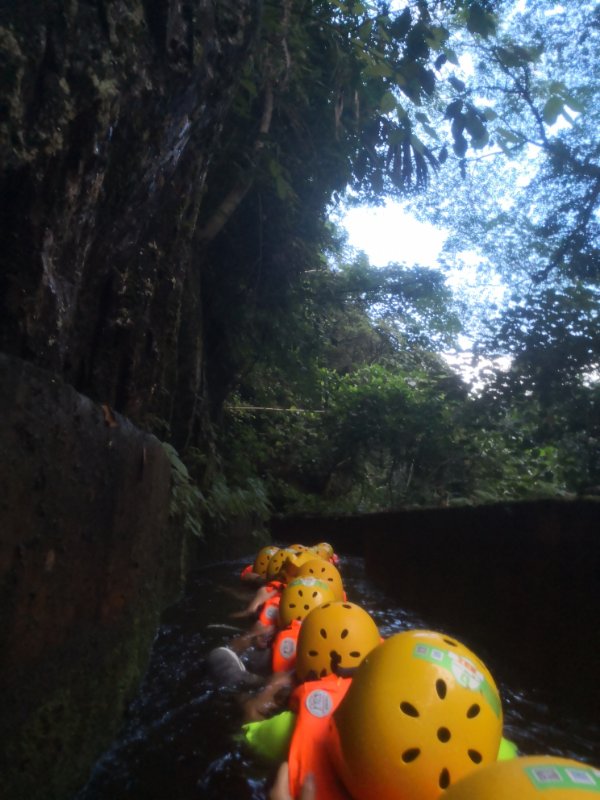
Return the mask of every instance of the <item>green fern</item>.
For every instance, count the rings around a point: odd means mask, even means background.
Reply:
[[[204,539],[202,516],[207,504],[204,495],[193,481],[186,466],[180,458],[178,453],[172,445],[163,442],[162,445],[169,459],[171,466],[171,493],[169,513],[171,518],[181,523],[184,529],[200,539]]]

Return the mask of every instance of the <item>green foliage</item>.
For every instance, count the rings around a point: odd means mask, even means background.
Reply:
[[[430,505],[486,501],[491,498],[540,496],[565,491],[568,481],[556,465],[558,449],[549,442],[530,441],[495,416],[502,405],[500,399],[491,408],[468,394],[465,386],[431,350],[440,341],[451,341],[456,319],[445,305],[450,298],[433,270],[409,270],[392,266],[385,270],[369,268],[363,257],[348,264],[340,263],[337,269],[307,275],[273,340],[257,354],[258,358],[228,400],[218,443],[226,472],[241,481],[260,474],[276,511],[333,511],[368,510],[409,505]]]
[[[248,478],[244,486],[230,487],[222,476],[218,476],[211,485],[205,510],[212,519],[225,524],[232,519],[238,517],[251,516],[255,523],[259,525],[263,524],[269,519],[271,512],[270,504],[264,483],[259,478]]]
[[[222,472],[213,470],[211,479],[205,478],[206,488],[202,492],[190,472],[206,471],[206,458],[198,448],[191,448],[185,453],[191,469],[182,461],[174,447],[166,442],[162,445],[171,462],[172,478],[170,513],[172,518],[180,522],[185,530],[201,539],[205,538],[204,531],[206,520],[211,519],[213,530],[222,531],[230,523],[238,518],[250,519],[257,530],[261,529],[270,516],[271,508],[265,485],[260,479],[254,476],[244,476],[240,478],[241,485],[229,485]]]
[[[510,369],[498,370],[481,399],[486,414],[478,421],[487,431],[514,417],[514,428],[506,446],[515,459],[515,478],[527,474],[529,485],[559,492],[583,492],[586,486],[598,486],[598,378],[600,361],[598,319],[600,272],[600,230],[597,201],[600,196],[599,150],[596,132],[600,118],[600,98],[594,77],[600,53],[597,6],[589,2],[561,5],[540,0],[522,13],[516,8],[499,25],[497,37],[463,42],[478,67],[465,81],[462,107],[454,104],[451,115],[464,112],[467,103],[484,101],[490,141],[479,156],[466,154],[464,161],[465,181],[442,173],[429,195],[427,206],[414,204],[418,212],[450,230],[444,257],[452,264],[464,250],[480,254],[480,284],[505,282],[504,298],[496,297],[496,308],[470,299],[463,321],[484,357],[510,356]],[[489,482],[502,492],[502,481],[497,473]],[[503,455],[509,475],[511,456]],[[507,492],[518,491],[509,479]],[[478,462],[483,479],[485,463]]]
[[[266,4],[256,44],[243,70],[221,149],[215,156],[202,213],[208,221],[230,185],[243,187],[242,199],[221,234],[211,239],[202,271],[207,379],[220,476],[200,476],[207,514],[216,520],[253,502],[260,516],[271,501],[275,509],[346,509],[475,502],[581,491],[598,483],[596,387],[589,385],[598,370],[597,239],[597,91],[581,71],[597,62],[598,44],[589,3],[567,10],[541,1],[524,16],[509,3],[411,1],[398,13],[382,3],[340,2]],[[337,232],[324,221],[330,202],[352,186],[355,198],[381,201],[382,192],[410,194],[429,183],[427,214],[450,230],[446,257],[477,248],[491,283],[498,274],[511,286],[509,306],[457,304],[439,270],[395,265],[374,271],[363,258],[347,258]],[[510,354],[513,363],[484,393],[474,397],[434,353],[452,346],[461,325],[472,333],[486,334],[489,355]],[[471,56],[474,72],[460,69],[465,55]],[[539,152],[543,159],[531,167],[531,152]]]
[[[404,193],[425,187],[440,163],[436,153],[443,137],[464,155],[469,145],[458,125],[444,135],[444,108],[463,91],[453,71],[459,64],[451,43],[453,36],[470,31],[477,39],[490,36],[496,23],[490,3],[410,0],[401,11],[392,10],[387,2],[377,0],[367,3],[333,3],[316,0],[301,4],[284,1],[261,5],[261,18],[254,44],[243,67],[227,126],[222,152],[213,167],[220,181],[209,185],[211,194],[205,210],[221,214],[238,187],[237,203],[252,185],[273,193],[284,203],[304,203],[300,173],[310,180],[314,202],[321,191],[321,202],[327,203],[334,191],[343,192],[349,184],[359,195],[376,199],[382,192]],[[471,105],[464,119],[473,145],[480,148],[486,137],[486,118]]]
[[[548,431],[545,437],[539,435],[538,416],[542,411],[527,405],[501,410],[501,404],[468,395],[458,379],[426,353],[419,365],[413,351],[412,362],[362,365],[344,373],[322,367],[318,382],[320,412],[269,406],[245,408],[239,396],[223,421],[221,450],[230,469],[259,470],[277,511],[327,512],[364,511],[403,506],[448,505],[568,494],[574,487],[573,480],[594,480],[591,472],[584,479],[578,459],[587,446],[582,435],[577,445],[571,437],[560,443]]]
[[[513,356],[511,373],[507,377],[507,388],[517,397],[525,392],[535,393],[543,405],[549,406],[569,397],[573,388],[581,385],[586,378],[600,371],[600,287],[586,286],[578,282],[573,285],[534,287],[525,298],[517,297],[503,317],[494,338],[495,345]]]
[[[171,491],[170,512],[171,518],[179,522],[186,531],[201,539],[204,539],[202,517],[206,502],[202,493],[191,477],[187,468],[172,445],[163,442],[163,447],[169,459],[171,466]]]

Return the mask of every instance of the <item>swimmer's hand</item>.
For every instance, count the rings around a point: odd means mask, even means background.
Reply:
[[[240,611],[232,612],[229,614],[229,618],[234,619],[241,618],[245,618],[251,616],[253,612],[249,611],[247,610],[249,609],[245,609]]]
[[[298,798],[292,798],[289,789],[289,781],[288,762],[283,762],[279,768],[275,782],[269,795],[269,800],[316,800],[316,788],[312,774],[308,774],[305,780]]]
[[[256,613],[266,600],[272,596],[274,592],[266,587],[261,587],[256,593],[254,597],[247,607],[244,610],[230,614],[230,618],[238,618],[250,616]]]
[[[246,722],[260,721],[272,716],[286,706],[290,691],[294,684],[293,676],[291,672],[284,672],[272,675],[265,687],[259,693],[248,700],[243,704],[244,718]]]
[[[245,581],[249,581],[258,583],[263,581],[264,579],[260,574],[252,572],[248,572],[241,576],[241,580]]]

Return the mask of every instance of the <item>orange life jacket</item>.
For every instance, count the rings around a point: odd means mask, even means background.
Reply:
[[[275,592],[281,593],[286,584],[280,581],[272,580],[265,584],[265,590],[272,594]]]
[[[245,576],[253,572],[254,566],[253,564],[248,564],[242,571],[239,577],[243,580]]]
[[[351,800],[336,773],[328,755],[327,738],[330,734],[329,723],[331,716],[343,698],[351,683],[351,678],[340,678],[333,674],[319,680],[305,682],[294,690],[290,698],[290,708],[297,713],[297,719],[291,741],[288,759],[289,767],[289,787],[291,796],[297,798],[306,777],[310,772],[314,776],[317,800]]]
[[[279,617],[279,606],[281,598],[281,594],[277,592],[267,599],[260,610],[258,617],[258,621],[265,627],[272,627],[276,625]]]
[[[290,671],[295,668],[296,658],[297,640],[302,622],[298,620],[292,620],[291,624],[278,632],[272,645],[272,672],[277,673]]]

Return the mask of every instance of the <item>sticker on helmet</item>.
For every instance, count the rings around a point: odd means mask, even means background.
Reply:
[[[593,769],[566,767],[562,765],[542,765],[538,766],[528,766],[523,769],[535,787],[539,789],[556,788],[581,789],[600,793],[600,770]]]
[[[459,655],[453,652],[449,652],[448,654],[452,662],[452,672],[454,676],[461,685],[472,690],[478,690],[484,680],[484,676],[468,658]]]
[[[455,678],[460,685],[467,689],[480,692],[486,700],[497,717],[501,717],[501,707],[499,698],[496,692],[484,676],[468,658],[455,653],[421,643],[416,645],[413,652],[414,657],[427,661],[449,671]]]
[[[265,610],[265,615],[268,620],[274,620],[278,618],[279,613],[278,604],[270,604]]]
[[[305,704],[307,709],[314,717],[322,718],[330,715],[333,707],[333,703],[329,694],[325,690],[315,689],[306,697]]]

